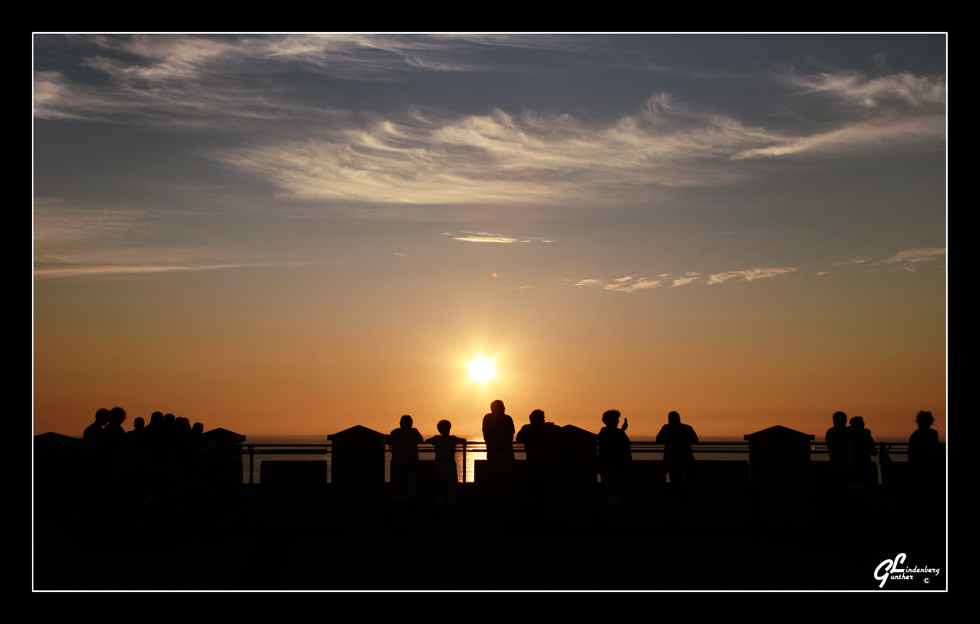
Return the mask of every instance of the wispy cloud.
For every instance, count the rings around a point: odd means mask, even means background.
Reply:
[[[765,147],[742,150],[732,156],[733,160],[754,159],[783,156],[805,152],[826,153],[884,148],[945,139],[945,114],[946,92],[945,77],[928,77],[904,73],[876,78],[867,78],[855,72],[829,72],[811,76],[784,74],[781,80],[808,96],[821,95],[831,98],[833,106],[823,113],[836,119],[837,128],[804,136],[785,136]]]
[[[944,77],[917,76],[907,72],[874,78],[869,78],[852,71],[839,71],[806,76],[797,74],[785,74],[782,78],[786,83],[794,86],[807,93],[829,95],[843,102],[854,104],[867,109],[879,109],[896,106],[921,111],[941,112],[945,109],[946,95],[946,85]]]
[[[663,274],[654,278],[626,276],[608,281],[593,279],[587,279],[576,281],[575,286],[596,286],[606,290],[621,292],[635,292],[641,290],[657,288],[669,288],[681,286],[701,281],[701,273],[689,272],[682,275]]]
[[[943,248],[912,248],[898,253],[886,260],[876,263],[878,265],[893,265],[893,268],[901,269],[910,272],[915,272],[917,263],[934,261],[945,255],[947,249]]]
[[[465,231],[458,235],[454,235],[451,233],[444,233],[450,236],[455,240],[470,242],[493,243],[527,243],[534,242],[551,243],[555,240],[544,237],[515,237],[485,232]]]
[[[866,265],[865,272],[875,272],[882,268],[903,270],[910,272],[916,272],[916,265],[923,262],[931,262],[939,259],[946,254],[946,248],[915,248],[902,251],[885,260],[875,261],[868,257],[857,257],[851,260],[836,262],[833,267],[842,267]],[[816,273],[820,276],[835,272],[830,270],[826,270]]]
[[[716,186],[742,179],[745,174],[727,163],[731,155],[752,147],[763,148],[777,137],[763,130],[750,128],[720,115],[698,114],[675,105],[669,97],[655,95],[640,112],[606,123],[581,120],[567,114],[545,115],[528,111],[517,117],[498,110],[492,114],[448,118],[414,112],[397,119],[387,119],[363,128],[341,130],[331,135],[220,151],[214,157],[236,169],[268,180],[293,197],[310,200],[349,200],[419,204],[538,203],[632,200],[644,197],[651,187]]]
[[[707,284],[716,284],[730,281],[739,282],[747,282],[774,277],[779,275],[796,272],[797,268],[785,267],[756,267],[756,268],[712,274],[708,279]]]
[[[90,266],[48,267],[34,269],[34,277],[40,279],[61,278],[100,275],[140,274],[174,272],[204,271],[241,268],[304,265],[311,263],[305,262],[273,262],[269,263],[240,263],[189,265],[112,265]]]
[[[391,80],[407,72],[479,72],[522,71],[520,67],[496,64],[478,53],[490,47],[571,49],[582,47],[585,40],[554,36],[492,35],[433,35],[425,36],[352,34],[253,36],[201,36],[155,35],[74,37],[72,41],[86,45],[89,51],[81,65],[104,76],[106,80],[88,83],[69,79],[64,73],[47,70],[35,72],[34,117],[51,119],[80,118],[120,123],[165,124],[170,128],[239,124],[243,121],[319,121],[333,114],[321,106],[301,106],[291,99],[280,77],[304,74],[352,80]],[[65,38],[40,37],[41,45],[55,45]]]
[[[68,202],[51,198],[36,198],[34,202],[34,240],[35,246],[43,249],[47,246],[104,241],[123,237],[141,229],[149,217],[145,211],[129,207],[112,207],[96,205],[84,202]]]

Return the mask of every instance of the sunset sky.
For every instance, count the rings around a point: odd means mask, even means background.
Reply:
[[[476,440],[492,399],[503,399],[519,428],[538,407],[551,422],[599,431],[603,410],[620,409],[633,439],[654,436],[673,409],[705,439],[736,437],[778,424],[823,438],[834,411],[863,416],[876,439],[908,440],[918,410],[932,410],[941,439],[946,439],[947,309],[946,37],[942,35],[478,35],[112,36],[35,35],[33,50],[33,431],[81,435],[99,407],[123,406],[131,419],[159,410],[248,435],[332,434],[357,424],[388,433],[408,413],[424,436],[436,435],[436,421],[451,419],[454,434]],[[484,385],[469,378],[468,364],[480,356],[494,360],[498,375]]]

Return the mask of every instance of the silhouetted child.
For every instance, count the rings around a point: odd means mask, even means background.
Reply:
[[[455,458],[456,446],[465,443],[465,439],[450,435],[451,423],[447,420],[442,420],[436,425],[440,435],[429,438],[425,443],[433,445],[435,449],[435,466],[434,503],[435,507],[457,506],[458,502],[458,492],[459,484],[457,467]]]

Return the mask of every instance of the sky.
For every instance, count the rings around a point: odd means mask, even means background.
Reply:
[[[80,436],[99,407],[123,406],[130,420],[159,410],[251,436],[329,435],[359,424],[386,433],[407,413],[426,438],[447,418],[455,435],[477,440],[491,400],[503,400],[519,429],[533,409],[544,409],[548,421],[598,432],[605,409],[621,410],[633,440],[654,437],[673,409],[705,439],[735,438],[778,424],[823,438],[835,411],[862,416],[877,440],[908,440],[918,410],[932,410],[941,439],[946,439],[947,338],[946,35],[344,35],[169,36],[35,35],[33,41],[33,429]],[[478,357],[493,359],[497,375],[485,384],[470,378],[468,364]]]

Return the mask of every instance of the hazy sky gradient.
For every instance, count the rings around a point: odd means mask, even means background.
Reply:
[[[99,407],[123,406],[131,419],[158,410],[247,434],[330,434],[357,424],[388,432],[408,413],[426,437],[447,417],[456,435],[479,439],[481,417],[499,397],[520,427],[532,409],[543,408],[549,421],[599,431],[604,409],[621,409],[634,439],[655,435],[673,409],[704,438],[739,436],[779,423],[822,438],[836,410],[863,416],[876,438],[908,439],[917,410],[932,409],[942,438],[946,436],[946,36],[776,36],[586,35],[72,36],[34,37],[34,431],[80,435]],[[496,359],[499,376],[485,387],[468,380],[466,364],[480,354]]]

